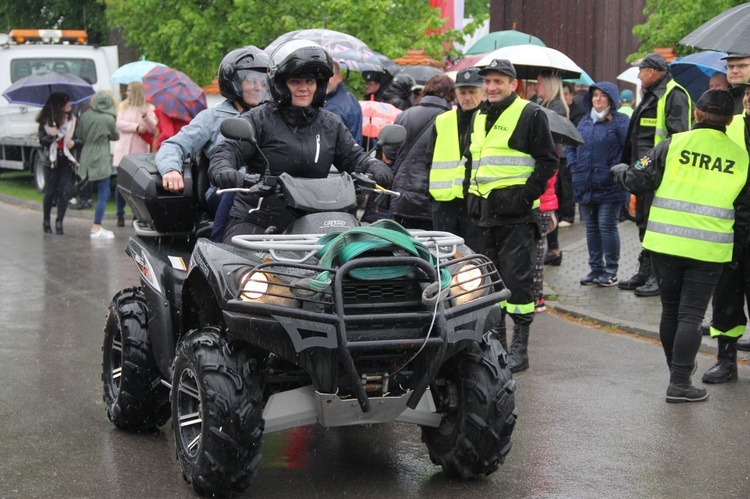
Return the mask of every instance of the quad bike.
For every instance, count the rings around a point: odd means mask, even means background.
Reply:
[[[350,211],[356,206],[356,190],[378,187],[364,174],[341,174],[320,180],[267,175],[251,188],[257,192],[279,192],[290,208],[303,215],[283,232],[234,237],[231,245],[217,244],[203,238],[210,226],[203,217],[206,171],[197,164],[185,172],[185,194],[178,196],[164,192],[151,154],[127,156],[120,166],[120,189],[136,215],[135,233],[125,248],[139,269],[141,286],[122,290],[113,299],[107,316],[103,352],[103,385],[108,417],[117,427],[138,432],[163,425],[171,416],[177,452],[184,478],[200,493],[225,496],[247,488],[259,465],[262,434],[315,423],[330,427],[399,421],[419,425],[431,459],[447,473],[464,479],[495,472],[511,448],[511,436],[517,416],[512,379],[504,349],[488,330],[500,319],[499,303],[510,296],[490,259],[466,247],[460,237],[441,231],[407,231],[391,221],[362,228]],[[224,120],[221,130],[227,137],[254,142],[254,131],[246,120]],[[382,130],[380,144],[400,143],[406,133],[401,126]]]

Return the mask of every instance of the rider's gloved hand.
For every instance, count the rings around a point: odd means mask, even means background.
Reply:
[[[376,160],[369,163],[366,173],[370,173],[377,184],[388,189],[391,185],[393,180],[393,173],[390,167],[381,162]]]
[[[240,188],[244,186],[244,175],[238,171],[232,170],[227,171],[221,171],[215,175],[214,182],[217,187],[225,189],[230,188]]]

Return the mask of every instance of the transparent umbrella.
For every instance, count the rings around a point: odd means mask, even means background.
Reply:
[[[328,29],[307,29],[293,31],[280,36],[264,49],[268,54],[272,54],[275,49],[283,43],[292,40],[308,40],[317,43],[326,49],[334,60],[345,65],[347,69],[358,72],[367,71],[382,71],[383,67],[375,52],[368,47],[364,42],[351,35]]]

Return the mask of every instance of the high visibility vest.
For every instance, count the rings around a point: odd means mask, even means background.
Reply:
[[[437,133],[437,137],[434,148],[429,178],[429,192],[435,201],[448,201],[458,198],[463,198],[463,184],[465,176],[465,161],[462,161],[459,142],[457,110],[450,110],[439,115],[436,119],[435,125]]]
[[[666,158],[663,180],[657,190],[651,207],[643,244],[644,248],[652,251],[704,261],[723,263],[731,260],[734,240],[734,201],[746,183],[748,172],[748,153],[744,146],[739,146],[721,131],[705,128],[673,134]]]
[[[743,113],[734,116],[732,122],[727,126],[726,135],[736,143],[742,147],[746,147],[745,135],[746,133],[745,121],[746,111],[741,112]]]
[[[472,168],[469,189],[471,194],[487,198],[492,190],[525,184],[534,170],[535,160],[531,155],[511,148],[508,144],[511,136],[517,125],[523,110],[530,102],[517,97],[499,117],[489,132],[485,135],[486,114],[478,113],[475,116],[470,148],[473,162],[479,166]]]
[[[655,146],[667,137],[666,118],[666,102],[669,95],[675,88],[682,89],[686,95],[689,95],[685,89],[673,80],[666,83],[666,89],[663,95],[657,102],[657,109],[656,118],[640,118],[639,123],[640,127],[655,127],[654,146]],[[692,104],[688,97],[688,125],[690,125],[692,117]]]

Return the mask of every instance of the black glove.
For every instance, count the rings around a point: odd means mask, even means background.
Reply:
[[[390,188],[393,181],[393,172],[389,167],[380,161],[375,160],[370,163],[367,168],[366,173],[370,173],[379,186]]]
[[[625,175],[625,172],[629,169],[629,165],[624,163],[620,163],[620,164],[615,165],[610,168],[610,172],[613,176],[616,179],[621,177]]]
[[[214,182],[217,187],[222,189],[243,187],[244,181],[244,175],[238,171],[234,170],[228,170],[219,172],[215,175]]]

